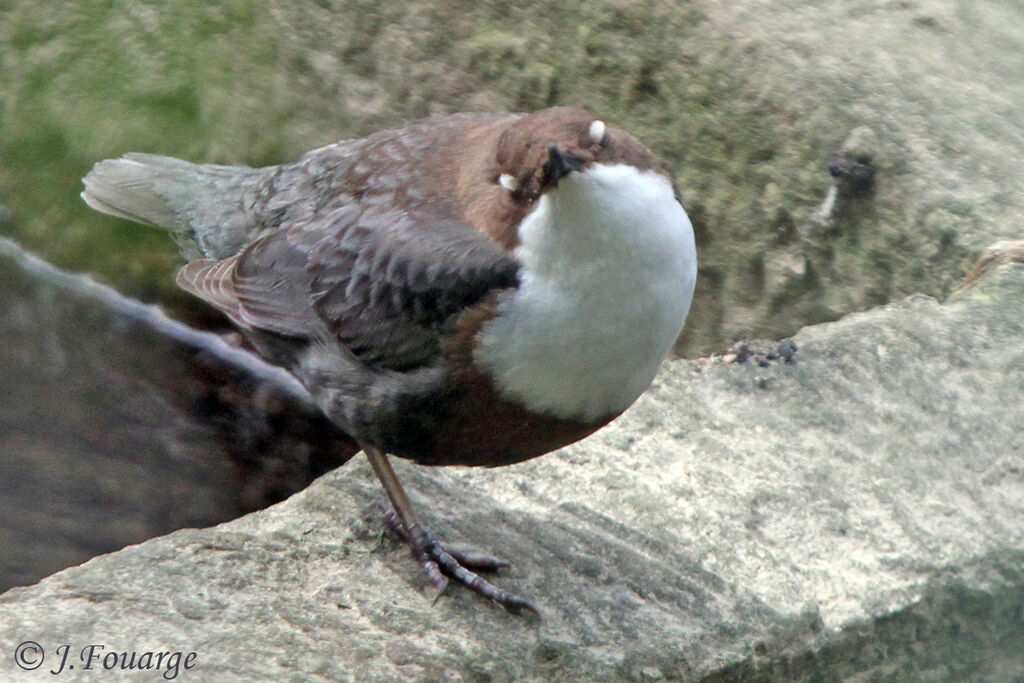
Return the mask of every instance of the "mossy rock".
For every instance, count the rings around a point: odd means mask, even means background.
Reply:
[[[179,313],[194,316],[200,308],[174,289],[172,273],[179,261],[167,236],[91,213],[78,198],[79,180],[94,161],[133,150],[168,154],[200,161],[257,165],[286,161],[315,146],[423,116],[462,110],[538,108],[555,104],[583,106],[643,139],[673,171],[698,233],[701,273],[694,310],[678,349],[690,355],[718,349],[734,336],[785,336],[801,325],[835,317],[916,292],[946,295],[981,249],[997,239],[1011,239],[1024,221],[1024,201],[1014,183],[1024,172],[1013,146],[1024,103],[1008,45],[1024,46],[1007,15],[1019,14],[1008,1],[955,13],[936,1],[878,7],[864,0],[849,6],[768,7],[752,1],[485,4],[465,1],[416,3],[235,1],[219,3],[91,0],[42,7],[27,0],[13,0],[0,7],[0,93],[0,201],[11,216],[1,229],[66,268],[93,271],[128,293],[163,302]],[[829,155],[867,145],[876,176],[871,193],[837,202],[825,221],[816,221],[831,186]],[[848,36],[849,50],[835,50],[835,32]]]

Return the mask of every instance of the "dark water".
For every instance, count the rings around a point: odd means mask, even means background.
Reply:
[[[353,444],[326,421],[287,377],[215,336],[191,330],[163,316],[160,311],[126,299],[86,278],[59,272],[0,237],[0,589],[34,582],[49,574],[92,557],[182,527],[212,525],[271,504],[308,485],[316,476],[343,463],[353,451]]]

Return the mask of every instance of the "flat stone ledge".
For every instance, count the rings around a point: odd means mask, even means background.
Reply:
[[[33,676],[48,679],[57,646],[70,643],[73,657],[90,643],[114,651],[196,651],[194,667],[180,678],[250,680],[853,680],[1014,681],[1024,677],[1024,406],[1024,266],[1008,263],[943,304],[923,296],[800,331],[795,363],[737,364],[713,360],[669,362],[653,388],[623,418],[580,444],[521,465],[497,470],[429,469],[398,462],[396,468],[435,535],[507,557],[515,562],[496,582],[536,602],[544,619],[516,618],[457,588],[431,606],[428,587],[402,546],[366,511],[382,497],[366,463],[359,458],[276,506],[210,529],[184,530],[106,555],[0,597],[0,678],[20,673],[10,655],[22,641],[38,641],[47,659]],[[137,677],[139,672],[107,671],[104,678]]]

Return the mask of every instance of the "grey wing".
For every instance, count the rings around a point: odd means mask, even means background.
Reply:
[[[482,299],[490,290],[518,286],[518,266],[496,243],[460,219],[434,210],[387,211],[355,204],[341,207],[312,223],[300,224],[270,233],[228,259],[194,261],[179,271],[178,284],[221,310],[241,326],[294,338],[314,340],[326,337],[337,339],[364,363],[402,371],[429,362],[440,350],[440,332],[448,319]]]

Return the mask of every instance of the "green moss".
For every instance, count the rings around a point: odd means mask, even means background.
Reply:
[[[718,274],[700,285],[682,351],[706,352],[741,334],[792,333],[795,325],[913,291],[941,292],[956,275],[966,254],[948,218],[917,218],[897,179],[907,170],[898,153],[879,154],[880,192],[864,202],[840,207],[829,233],[806,242],[803,229],[830,186],[825,159],[845,144],[884,152],[885,137],[848,114],[843,104],[811,100],[791,82],[761,82],[764,46],[723,41],[697,4],[593,2],[497,4],[468,1],[403,4],[371,1],[288,3],[235,0],[212,4],[186,0],[88,0],[42,7],[28,0],[13,0],[3,11],[8,30],[0,76],[0,199],[15,217],[5,229],[59,263],[96,271],[128,291],[175,297],[171,274],[176,265],[172,242],[157,231],[129,227],[92,213],[78,200],[79,179],[94,161],[137,149],[211,162],[262,165],[287,160],[312,147],[421,116],[463,110],[535,109],[555,104],[582,106],[643,139],[674,173],[698,233],[702,273]],[[748,264],[771,261],[777,250],[803,250],[817,277],[789,286],[786,305]],[[914,231],[935,235],[942,248],[928,254],[929,264],[872,289],[869,283],[885,275],[867,253],[892,250],[909,260],[927,245]]]

